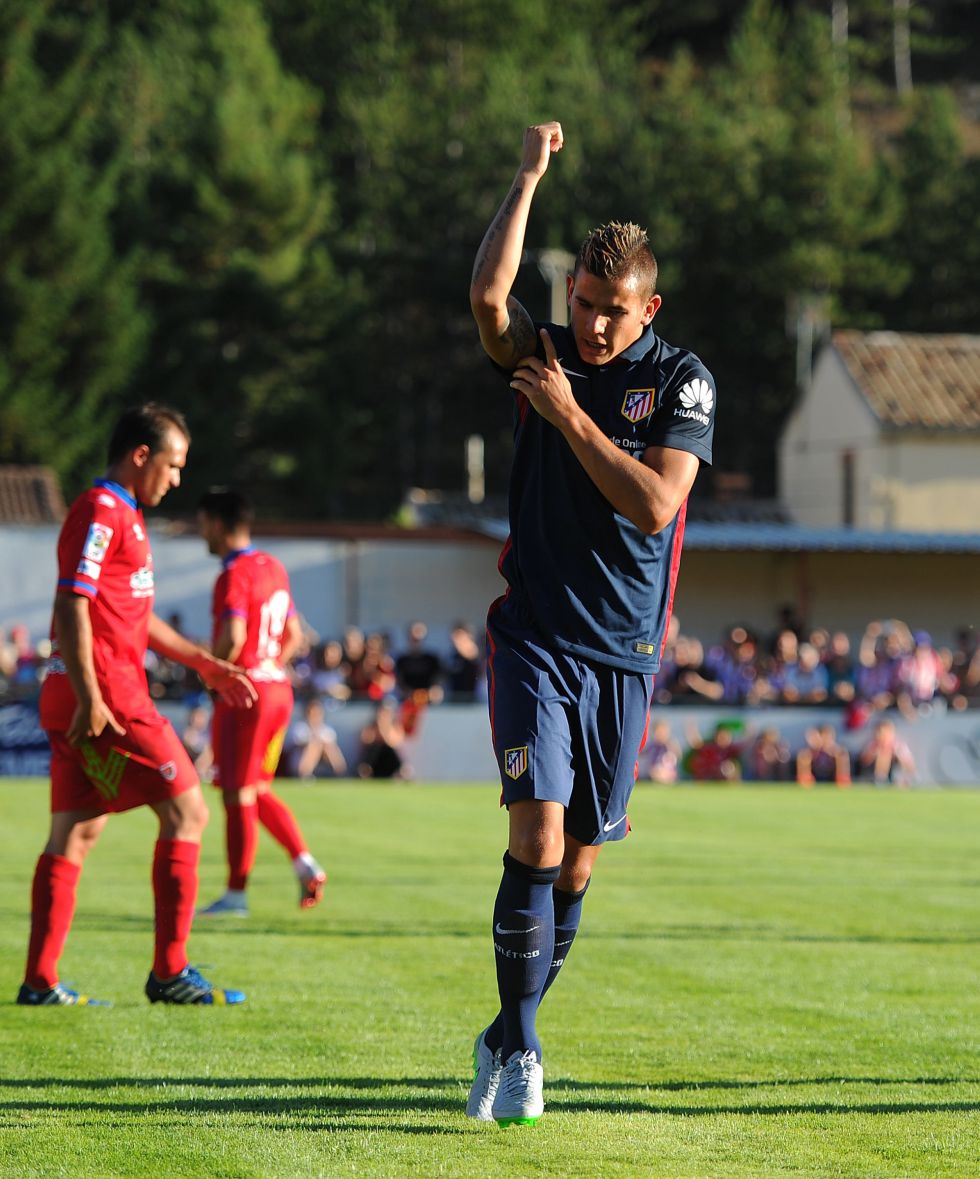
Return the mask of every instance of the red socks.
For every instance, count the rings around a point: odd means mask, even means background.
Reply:
[[[273,838],[284,848],[292,860],[308,849],[295,819],[289,807],[270,791],[258,794],[257,805],[259,820]]]
[[[226,847],[229,871],[227,889],[242,891],[246,889],[247,881],[253,866],[257,847],[259,812],[257,804],[226,804]]]
[[[152,876],[155,905],[155,951],[153,971],[157,978],[164,981],[175,977],[187,964],[186,945],[192,924],[198,884],[197,870],[200,853],[200,844],[185,840],[158,839],[155,848]]]
[[[61,856],[42,854],[37,862],[32,889],[32,920],[25,979],[27,985],[37,990],[48,990],[58,982],[57,966],[69,931],[74,912],[77,886],[82,867]]]

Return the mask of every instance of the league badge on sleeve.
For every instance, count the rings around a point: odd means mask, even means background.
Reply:
[[[102,524],[93,522],[89,527],[82,553],[83,558],[101,564],[104,559],[114,532],[112,528]]]
[[[621,411],[622,415],[634,424],[640,422],[651,414],[655,406],[656,390],[651,388],[649,389],[631,389],[626,391],[623,405]]]
[[[525,773],[528,767],[528,746],[524,746],[505,750],[504,767],[507,776],[515,780]]]
[[[80,562],[77,568],[77,573],[81,576],[86,577],[93,581],[98,581],[101,573],[101,566],[97,563],[84,557]]]

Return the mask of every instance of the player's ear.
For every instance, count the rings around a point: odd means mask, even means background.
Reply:
[[[566,298],[569,305],[571,304],[572,295],[575,283],[575,274],[569,274],[566,278]]]
[[[654,318],[662,303],[662,297],[658,294],[653,294],[646,305],[642,317],[642,323],[647,326]]]
[[[149,444],[142,444],[136,447],[132,453],[132,460],[135,466],[141,468],[145,466],[149,460],[152,452]]]

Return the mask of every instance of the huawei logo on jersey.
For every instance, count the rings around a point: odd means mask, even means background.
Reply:
[[[689,382],[685,383],[679,395],[679,399],[684,409],[675,408],[674,412],[675,416],[694,419],[708,425],[714,401],[714,394],[709,384],[704,379],[696,378]]]

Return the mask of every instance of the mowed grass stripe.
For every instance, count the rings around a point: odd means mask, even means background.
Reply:
[[[494,1010],[490,916],[507,828],[496,786],[282,785],[330,879],[324,905],[302,913],[286,857],[264,836],[251,889],[252,918],[195,926],[191,955],[216,982],[245,988],[250,1001],[243,1010],[151,1009],[142,995],[152,940],[149,869],[155,822],[142,811],[113,818],[83,875],[76,922],[63,963],[63,978],[116,1002],[112,1010],[22,1010],[12,1004],[22,969],[30,877],[46,831],[46,783],[2,782],[0,800],[0,1175],[9,1175],[408,1176],[975,1176],[980,1168],[980,870],[976,854],[980,793],[720,787],[638,788],[631,810],[634,835],[603,853],[570,964],[542,1009],[548,1111],[534,1130],[477,1126],[462,1117],[472,1038]],[[221,809],[215,796],[202,862],[202,901],[223,887]]]

